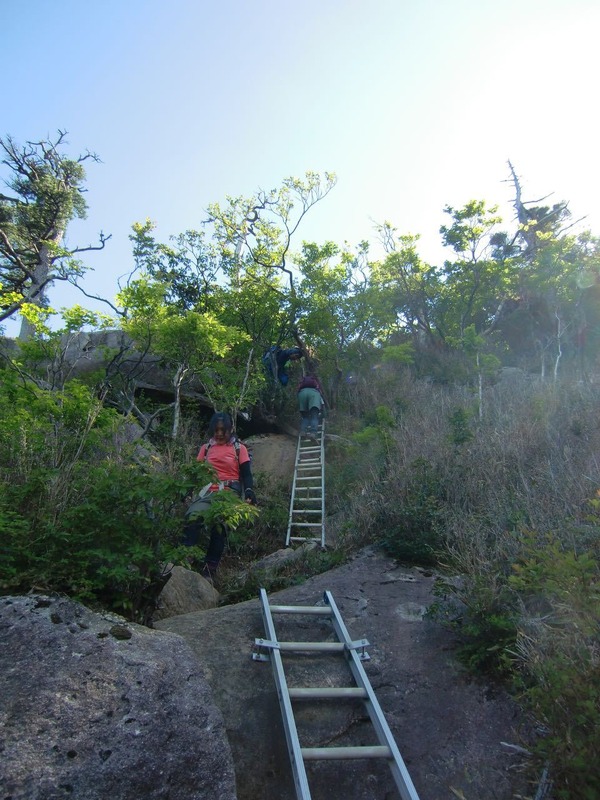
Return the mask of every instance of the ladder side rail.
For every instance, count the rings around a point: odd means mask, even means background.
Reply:
[[[420,800],[379,703],[358,655],[355,649],[347,648],[346,655],[349,666],[358,686],[366,690],[368,699],[364,702],[381,744],[389,746],[391,753],[390,767],[397,787],[403,800]],[[332,623],[340,641],[350,645],[352,641],[330,591],[326,591],[324,595],[326,602],[331,606],[332,614]]]
[[[321,548],[325,549],[325,496],[324,447],[324,419],[320,420],[320,439],[316,447],[313,443],[303,446],[302,432],[298,437],[286,536],[285,545],[289,546],[292,541],[313,541],[320,544]],[[319,528],[319,537],[310,537],[292,536],[292,530],[302,528]],[[306,520],[306,515],[320,516],[320,521],[312,523],[294,521],[294,517],[299,515]],[[320,492],[320,497],[311,497],[310,494],[313,489]],[[316,503],[316,508],[308,509],[305,503]]]
[[[321,548],[325,549],[325,464],[324,441],[324,433],[325,421],[322,417],[321,424],[321,436],[320,447],[321,453],[320,457],[321,461]]]
[[[291,495],[288,522],[285,545],[289,547],[291,532],[292,520],[294,505],[296,490],[298,467],[300,459],[301,441],[301,437],[299,434],[297,445],[296,456],[294,468],[294,472]]]
[[[276,647],[270,650],[270,656],[281,710],[296,792],[297,800],[311,800],[311,796],[302,753],[296,726],[290,697],[280,652]],[[260,595],[263,618],[267,638],[273,642],[278,641],[265,588],[260,588]]]

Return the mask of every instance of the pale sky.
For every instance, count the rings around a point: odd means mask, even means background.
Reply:
[[[0,0],[0,44],[4,71],[0,131],[22,143],[67,131],[70,156],[94,150],[103,163],[87,165],[88,220],[70,225],[68,245],[92,244],[100,230],[113,236],[103,252],[83,258],[94,270],[84,280],[87,291],[114,299],[118,277],[132,270],[129,235],[132,222],[154,219],[159,240],[201,225],[207,204],[276,187],[288,176],[302,176],[307,170],[336,172],[339,183],[303,223],[292,249],[299,250],[302,241],[375,242],[374,222],[391,221],[401,233],[421,234],[421,255],[432,264],[444,259],[439,234],[445,204],[461,206],[472,198],[499,205],[508,223],[512,218],[508,158],[521,177],[525,200],[568,201],[574,217],[587,217],[583,225],[600,236],[600,120],[596,110],[600,73],[600,2],[589,0],[261,0]],[[53,307],[88,301],[60,285],[49,294]]]

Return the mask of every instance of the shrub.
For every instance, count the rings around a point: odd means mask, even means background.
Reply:
[[[523,555],[515,565],[510,583],[521,595],[527,612],[523,615],[517,651],[520,658],[523,698],[546,733],[535,745],[535,752],[542,761],[551,761],[557,797],[591,799],[600,796],[600,769],[597,758],[600,747],[600,565],[597,555],[591,552],[578,552],[550,534],[540,537],[529,531],[525,538]],[[596,500],[591,507],[597,512]]]
[[[381,511],[374,523],[377,528],[384,531],[381,540],[385,550],[393,557],[406,562],[427,565],[436,564],[442,545],[440,518],[441,502],[441,488],[434,466],[425,459],[416,459],[403,476],[402,487],[389,499],[382,498]]]
[[[428,610],[429,616],[442,622],[450,627],[459,635],[461,642],[457,649],[458,657],[471,671],[506,677],[510,672],[514,659],[512,653],[518,634],[518,603],[515,593],[511,591],[502,575],[490,575],[482,571],[479,575],[462,576],[457,580],[438,578],[434,591],[439,599]]]
[[[77,383],[68,384],[63,392],[50,392],[7,380],[0,391],[0,529],[4,551],[0,567],[0,587],[3,592],[26,592],[32,589],[64,593],[89,604],[110,608],[142,622],[153,597],[162,585],[162,567],[175,548],[179,533],[183,497],[207,477],[205,466],[196,463],[173,474],[165,470],[157,457],[122,444],[124,437],[118,433],[127,422],[111,410],[104,409],[89,389]]]

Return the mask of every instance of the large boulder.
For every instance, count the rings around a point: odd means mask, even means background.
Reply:
[[[179,566],[169,565],[169,577],[157,600],[157,607],[152,616],[153,621],[155,621],[196,611],[218,607],[220,597],[219,593],[209,581],[195,571]]]
[[[221,712],[217,709],[199,663],[184,640],[178,636],[141,627],[112,615],[99,615],[70,600],[42,596],[0,597],[0,787],[2,800],[141,800],[205,800],[236,800],[233,763]]]
[[[252,470],[255,475],[262,473],[275,480],[289,481],[290,487],[293,478],[297,443],[297,437],[278,433],[258,434],[243,440],[252,455]]]

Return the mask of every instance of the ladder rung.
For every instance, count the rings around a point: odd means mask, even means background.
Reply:
[[[291,523],[292,527],[321,527],[323,523],[319,523],[297,522],[293,522]]]
[[[321,616],[331,616],[331,611],[329,607],[325,606],[296,606],[274,605],[269,606],[271,612],[287,614],[304,614]]]
[[[297,500],[302,502],[303,503],[313,503],[317,502],[320,503],[321,501],[321,497],[298,497]]]
[[[293,514],[320,514],[322,513],[320,509],[297,509],[295,507],[292,511]]]
[[[302,503],[321,503],[322,497],[317,495],[313,496],[309,494],[305,495],[299,496],[295,498],[297,502]],[[308,488],[310,487],[305,487]]]
[[[392,754],[390,748],[386,746],[355,746],[351,747],[335,747],[313,748],[301,748],[301,753],[304,760],[325,760],[375,758],[391,758]]]
[[[291,642],[279,642],[279,650],[289,652],[343,652],[345,649],[345,644],[342,642]]]
[[[319,543],[321,542],[321,538],[306,536],[290,536],[289,539],[290,541],[305,542],[314,542]]]
[[[364,688],[356,687],[308,687],[304,688],[289,688],[289,694],[291,698],[296,699],[343,698],[358,698],[363,699],[368,697],[368,693]]]

